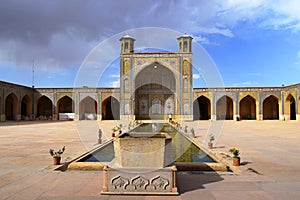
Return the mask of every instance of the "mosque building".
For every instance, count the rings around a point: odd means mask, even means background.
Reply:
[[[34,88],[0,81],[0,121],[13,120],[17,121],[22,120],[88,120],[151,119],[167,119],[169,115],[178,120],[300,120],[300,84],[274,87],[237,87],[193,88],[193,71],[192,65],[193,61],[192,42],[193,38],[185,34],[177,38],[178,46],[178,52],[134,52],[135,39],[127,35],[120,39],[121,46],[120,59],[120,88],[97,88],[93,87],[71,88]]]

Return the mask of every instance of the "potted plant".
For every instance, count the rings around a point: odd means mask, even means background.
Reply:
[[[193,128],[191,128],[191,133],[193,138],[195,138],[195,132]]]
[[[128,130],[130,130],[132,125],[132,123],[131,121],[128,125]]]
[[[121,124],[120,123],[117,127],[119,132],[120,135],[122,133],[122,129],[123,125]]]
[[[118,126],[116,126],[112,128],[112,137],[115,137],[117,131],[118,133],[119,129],[116,127]]]
[[[232,148],[228,151],[231,152],[233,155],[233,165],[236,166],[240,166],[240,159],[239,154],[240,154],[239,150],[235,148]]]
[[[102,142],[102,138],[101,140],[102,136],[102,130],[100,128],[98,131],[98,144],[101,144]]]
[[[213,148],[213,142],[215,139],[214,135],[212,134],[211,133],[209,137],[208,148],[211,149]]]
[[[61,160],[61,156],[64,152],[65,150],[65,146],[63,146],[62,149],[57,150],[59,151],[55,151],[52,149],[49,150],[50,155],[53,157],[53,164],[55,165],[59,165]]]

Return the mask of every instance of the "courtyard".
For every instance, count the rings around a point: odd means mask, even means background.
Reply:
[[[300,199],[300,156],[299,145],[300,138],[299,129],[300,121],[269,121],[224,121],[222,131],[212,151],[220,155],[227,155],[229,148],[235,147],[241,150],[241,166],[236,168],[235,172],[178,172],[177,182],[180,195],[171,197],[165,196],[115,196],[99,195],[102,188],[102,171],[55,171],[56,166],[52,166],[52,159],[48,152],[50,147],[56,149],[66,146],[66,151],[62,156],[62,161],[67,162],[79,156],[97,145],[97,131],[100,126],[104,132],[103,139],[109,140],[111,135],[111,128],[121,122],[117,121],[62,121],[6,122],[0,124],[0,155],[0,195],[1,199],[228,199]],[[220,122],[202,121],[182,122],[182,124],[195,129],[196,133],[196,140],[202,143],[209,127]]]

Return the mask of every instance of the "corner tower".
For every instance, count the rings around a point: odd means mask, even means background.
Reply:
[[[121,54],[126,53],[133,53],[134,51],[134,43],[135,39],[128,35],[123,36],[121,39],[120,37],[121,47]]]
[[[177,38],[178,42],[178,52],[181,53],[192,53],[192,40],[193,38],[185,33],[185,34]]]

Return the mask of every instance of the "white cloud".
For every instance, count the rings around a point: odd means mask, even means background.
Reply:
[[[200,78],[200,74],[193,74],[193,79],[195,79],[195,80]]]
[[[258,85],[258,82],[254,81],[253,82],[251,81],[244,81],[246,82],[238,83],[233,84],[233,86],[254,86]]]
[[[107,86],[110,87],[120,87],[120,80],[115,81],[109,82]]]
[[[110,77],[113,78],[120,78],[120,74],[111,74]]]

